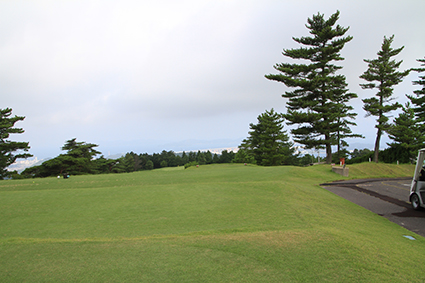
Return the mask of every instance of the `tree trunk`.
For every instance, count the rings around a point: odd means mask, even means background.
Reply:
[[[376,163],[378,163],[378,159],[379,151],[380,140],[382,133],[381,129],[378,129],[377,135],[375,143],[374,156],[373,161]]]
[[[326,162],[327,164],[331,164],[332,162],[332,149],[330,144],[326,144]]]
[[[338,130],[337,146],[337,156],[339,161],[341,157],[340,150],[341,150],[340,143],[340,139],[341,141],[339,132]]]

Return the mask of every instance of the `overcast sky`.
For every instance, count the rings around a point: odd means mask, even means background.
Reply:
[[[281,96],[287,89],[283,84],[265,79],[264,74],[277,73],[272,66],[287,60],[281,53],[283,49],[300,47],[291,38],[308,36],[307,19],[320,11],[327,18],[337,10],[341,12],[338,24],[351,27],[347,33],[355,38],[342,50],[344,68],[339,72],[346,76],[350,91],[358,94],[359,98],[351,101],[358,115],[354,132],[363,134],[367,138],[350,140],[351,147],[373,148],[376,133],[374,117],[365,118],[361,99],[375,95],[373,91],[360,90],[359,83],[365,83],[358,77],[368,68],[362,59],[375,59],[385,36],[395,35],[393,48],[406,47],[396,59],[403,60],[402,69],[420,66],[416,60],[425,56],[425,0],[292,1],[248,0],[205,1],[201,0],[170,1],[0,1],[0,108],[12,107],[12,115],[26,116],[25,122],[18,122],[15,126],[24,128],[25,134],[10,136],[14,140],[30,141],[31,154],[39,158],[54,157],[61,153],[60,147],[71,138],[97,144],[104,155],[129,152],[150,153],[166,150],[182,151],[224,147],[237,147],[243,138],[247,137],[250,123],[256,123],[259,114],[272,108],[279,112],[286,112],[285,101]],[[405,94],[410,94],[419,87],[411,84],[418,76],[414,72],[395,88],[394,96],[402,103],[406,102]],[[386,147],[387,138],[381,142],[381,147]]]

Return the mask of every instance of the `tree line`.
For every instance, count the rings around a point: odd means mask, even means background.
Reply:
[[[273,146],[268,150],[259,150],[252,154],[248,148],[240,148],[236,153],[232,151],[224,150],[220,154],[214,153],[209,150],[205,151],[193,151],[177,153],[173,151],[163,151],[159,153],[147,154],[149,153],[138,154],[130,152],[119,158],[115,159],[110,159],[106,158],[102,155],[98,157],[101,153],[95,149],[98,145],[92,143],[78,142],[76,138],[68,140],[61,149],[66,152],[54,158],[45,161],[40,165],[27,168],[20,174],[16,172],[9,172],[14,179],[60,176],[66,178],[71,175],[125,173],[169,167],[174,167],[183,166],[186,168],[193,166],[212,164],[229,163],[247,163],[265,166],[276,165],[295,165],[302,166],[320,161],[318,158],[308,154],[302,155],[296,153],[292,143],[287,140],[287,136],[284,132],[281,137],[273,140],[278,140],[283,137],[284,141],[280,142],[278,146]],[[265,146],[270,144],[269,137],[259,141]],[[266,117],[271,113],[276,119],[277,115],[273,110],[260,117]],[[262,127],[261,122],[258,127]]]
[[[235,152],[224,150],[220,154],[212,153],[209,150],[205,152],[201,151],[176,153],[172,151],[163,151],[159,153],[150,154],[146,153],[142,154],[138,154],[130,152],[119,158],[115,159],[110,159],[106,158],[102,155],[96,159],[95,156],[101,154],[95,149],[99,145],[83,142],[79,142],[75,139],[68,140],[62,148],[66,152],[52,159],[47,160],[40,165],[31,167],[24,170],[20,175],[15,177],[27,178],[57,176],[64,176],[65,178],[70,175],[93,174],[118,173],[127,173],[136,171],[149,170],[167,167],[172,167],[183,166],[186,168],[192,166],[219,163],[230,163],[234,160]]]

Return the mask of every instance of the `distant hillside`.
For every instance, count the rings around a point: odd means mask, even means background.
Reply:
[[[20,173],[27,168],[30,167],[41,165],[42,163],[52,158],[47,158],[39,160],[36,156],[32,158],[18,160],[7,168],[8,171],[16,171],[19,173]]]
[[[219,155],[223,152],[221,151],[227,150],[229,152],[231,151],[236,153],[239,149],[238,147],[229,147],[225,148],[220,148],[208,149],[196,150],[192,150],[184,151],[184,152],[188,153],[189,152],[199,152],[197,151],[205,152],[209,151],[213,154],[217,154]],[[183,151],[179,151],[181,152],[176,152],[176,156],[177,155],[181,156],[183,152]]]

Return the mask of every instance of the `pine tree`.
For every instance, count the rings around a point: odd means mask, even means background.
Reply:
[[[341,138],[360,136],[352,134],[349,125],[356,125],[348,120],[353,119],[358,114],[349,112],[354,108],[345,104],[350,100],[358,96],[353,93],[348,93],[345,75],[335,73],[343,67],[332,64],[333,61],[341,61],[345,59],[340,56],[340,52],[346,43],[352,40],[352,36],[343,37],[349,28],[345,28],[335,24],[339,18],[339,10],[327,20],[324,19],[324,15],[319,13],[308,19],[307,27],[310,31],[311,37],[292,38],[295,42],[308,47],[302,47],[295,49],[283,49],[283,55],[292,59],[302,59],[312,62],[308,64],[298,64],[280,63],[273,67],[281,73],[276,75],[265,75],[269,79],[284,83],[288,87],[297,89],[287,92],[281,96],[290,99],[287,103],[287,113],[283,115],[289,125],[298,124],[298,128],[291,131],[296,142],[303,144],[308,148],[326,148],[326,163],[332,163],[332,145],[338,145]]]
[[[255,164],[256,162],[253,156],[249,154],[244,145],[240,145],[242,146],[239,146],[239,149],[235,155],[235,157],[233,161],[235,163],[246,163]]]
[[[276,113],[273,108],[271,111],[268,111],[258,116],[258,124],[250,124],[250,128],[249,137],[242,142],[240,148],[256,160],[256,164],[266,166],[270,166],[291,164],[294,152],[293,145],[289,140],[289,137],[283,129],[283,120],[280,114]]]
[[[421,148],[421,144],[424,140],[423,135],[419,132],[419,127],[415,120],[415,116],[414,109],[411,108],[409,103],[405,103],[407,104],[402,108],[403,110],[394,121],[394,124],[389,127],[388,132],[389,138],[393,140],[393,143],[388,143],[389,147],[395,148],[402,147],[406,153],[407,152],[408,159],[413,160],[417,155],[418,149]],[[409,160],[403,160],[407,162]]]
[[[196,160],[200,165],[204,165],[206,164],[206,160],[204,152],[201,152],[199,149],[196,155]]]
[[[206,164],[212,164],[213,162],[213,156],[211,152],[210,151],[209,149],[205,154],[204,153],[205,157]]]
[[[28,142],[15,142],[7,140],[11,134],[19,134],[25,131],[21,128],[14,128],[15,123],[19,121],[23,121],[26,117],[20,116],[11,117],[12,108],[6,108],[4,109],[0,109],[0,180],[10,175],[6,168],[15,162],[19,158],[27,158],[32,156],[31,154],[23,153],[30,149]],[[21,152],[16,154],[15,152]]]
[[[374,162],[378,162],[379,149],[381,136],[387,131],[390,125],[388,115],[386,114],[403,106],[397,102],[393,103],[392,102],[393,87],[403,81],[403,78],[409,74],[410,70],[399,72],[397,70],[403,61],[396,62],[390,58],[397,55],[403,50],[404,46],[396,49],[391,48],[391,45],[394,39],[394,35],[389,38],[384,37],[384,39],[381,50],[377,53],[378,57],[377,59],[363,59],[368,65],[368,69],[359,77],[369,82],[369,83],[359,85],[364,89],[377,89],[376,97],[368,98],[362,100],[364,104],[363,108],[367,114],[366,116],[377,116],[377,133],[374,151]]]
[[[94,149],[94,147],[98,147],[98,145],[84,142],[77,142],[75,137],[73,139],[66,141],[65,145],[60,149],[68,151],[67,153],[58,157],[63,157],[65,165],[65,167],[71,174],[92,173],[93,168],[92,159],[97,155],[102,153]]]
[[[152,160],[147,160],[145,168],[147,170],[153,170],[154,168],[154,164]]]
[[[125,158],[124,156],[123,161],[124,167],[126,172],[131,172],[135,171],[135,157],[134,159],[135,154],[132,152],[130,153],[126,153]]]
[[[110,172],[126,171],[124,169],[119,171],[117,166],[124,168],[124,158],[117,159],[114,163],[108,162],[111,160],[106,160],[103,156],[97,161],[92,158],[101,153],[93,148],[99,145],[82,142],[77,142],[75,138],[65,142],[64,146],[60,149],[67,151],[67,153],[58,156],[52,159],[47,160],[40,165],[38,172],[34,172],[33,177],[42,177],[62,175],[66,175],[70,174],[73,175],[78,174],[93,173],[106,172],[106,168]],[[118,170],[110,170],[114,168]]]
[[[215,153],[214,152],[213,159],[212,163],[219,163],[220,161],[220,160],[219,156]]]
[[[350,144],[344,139],[349,138],[364,138],[364,136],[357,134],[352,133],[350,126],[357,126],[353,121],[357,115],[356,113],[348,112],[353,110],[352,106],[346,104],[344,103],[349,101],[348,100],[341,102],[335,108],[337,115],[336,127],[337,126],[335,135],[337,142],[337,161],[338,163],[340,158],[345,156],[347,152],[346,148]]]
[[[416,121],[420,126],[420,130],[422,134],[422,136],[425,136],[425,75],[421,76],[419,76],[419,80],[417,81],[413,81],[413,84],[416,85],[422,86],[422,89],[417,90],[413,91],[416,96],[411,96],[407,95],[414,107],[412,107],[415,113]],[[425,71],[425,68],[414,68],[416,69],[411,69],[415,71],[416,71],[420,73]],[[418,62],[423,63],[420,65],[425,67],[425,59],[417,59]]]

